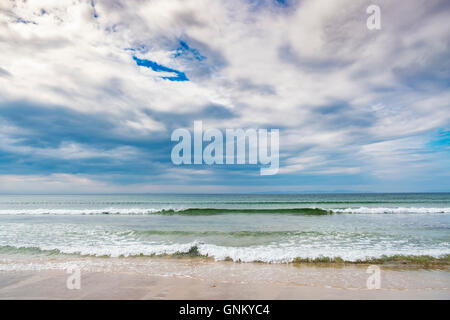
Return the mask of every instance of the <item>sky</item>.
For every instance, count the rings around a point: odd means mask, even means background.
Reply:
[[[267,1],[261,0],[179,0],[128,1],[31,0],[0,2],[0,193],[160,193],[395,192],[450,192],[450,3],[445,0],[378,1],[320,0]],[[202,120],[204,128],[254,128],[279,129],[280,170],[276,175],[260,176],[260,167],[253,165],[173,165],[170,155],[175,143],[169,139],[176,128],[192,129],[194,120]],[[366,8],[372,4],[380,6],[381,29],[368,30]]]

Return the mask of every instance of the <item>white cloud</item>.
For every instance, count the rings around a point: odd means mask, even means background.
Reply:
[[[369,156],[373,166],[365,168],[378,176],[386,170],[387,160],[384,149],[373,152],[376,140],[386,144],[448,126],[450,122],[450,93],[447,86],[438,83],[448,69],[449,28],[444,28],[450,18],[449,10],[439,10],[445,1],[416,0],[405,3],[382,0],[377,3],[381,8],[382,30],[376,31],[366,30],[366,10],[371,1],[345,0],[331,3],[327,0],[308,0],[296,2],[291,8],[282,8],[273,3],[259,8],[247,1],[166,0],[144,1],[115,1],[95,2],[96,19],[90,1],[53,1],[32,0],[3,2],[0,6],[0,58],[5,76],[0,76],[0,101],[25,100],[68,108],[82,112],[112,115],[120,132],[126,135],[149,135],[155,132],[166,133],[169,124],[153,115],[157,113],[180,115],[199,112],[207,105],[220,105],[232,111],[236,117],[224,118],[216,117],[208,121],[208,125],[224,128],[243,127],[280,127],[280,151],[287,161],[287,166],[279,169],[281,173],[309,172],[317,174],[358,173]],[[50,156],[68,158],[133,154],[134,150],[104,150],[67,141],[58,148],[39,151],[32,147],[19,147],[4,129],[2,146],[10,151],[20,153],[45,153]],[[190,81],[169,81],[161,77],[169,75],[136,65],[128,48],[142,47],[146,48],[135,55],[186,73]],[[207,58],[204,62],[173,58],[179,39],[183,39]],[[336,153],[347,153],[350,164],[346,166],[334,158]],[[423,84],[421,78],[426,72],[436,75],[436,79]],[[341,108],[327,113],[321,109],[340,104]],[[361,164],[353,163],[355,154],[361,156]],[[309,157],[317,157],[310,163],[303,160]],[[404,162],[394,157],[392,161]]]

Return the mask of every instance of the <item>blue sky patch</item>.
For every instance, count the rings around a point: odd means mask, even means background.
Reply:
[[[19,16],[16,20],[17,23],[31,24],[35,24],[36,25],[37,23],[33,21],[29,20],[26,20],[20,17]]]
[[[202,61],[206,59],[206,57],[201,54],[197,49],[192,48],[185,42],[181,40],[179,42],[179,46],[176,50],[176,53],[174,54],[174,58],[182,56],[190,60],[194,59],[198,61]]]
[[[97,12],[95,8],[95,1],[93,0],[91,0],[91,5],[93,9],[94,13],[93,11],[93,16],[94,18],[98,18],[98,16]]]
[[[153,61],[145,59],[140,59],[135,56],[133,56],[133,60],[135,61],[138,66],[141,66],[149,68],[156,72],[167,72],[176,74],[176,76],[164,76],[160,78],[166,79],[172,81],[189,81],[188,77],[183,72],[163,66]]]
[[[448,130],[443,129],[435,136],[433,138],[430,143],[430,146],[435,149],[443,151],[445,150],[449,150],[450,148],[450,130],[446,129]]]

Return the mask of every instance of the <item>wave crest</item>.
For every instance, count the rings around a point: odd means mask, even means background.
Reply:
[[[437,208],[435,207],[361,207],[357,208],[353,208],[333,209],[333,212],[338,213],[365,213],[384,214],[407,213],[425,214],[428,213],[450,213],[450,207]]]
[[[381,255],[374,257],[370,257],[351,259],[342,258],[338,256],[328,256],[294,257],[280,260],[276,259],[272,259],[250,258],[242,259],[234,252],[237,248],[227,247],[221,247],[220,250],[223,254],[216,255],[211,249],[201,244],[192,243],[179,246],[178,249],[174,248],[167,250],[156,250],[152,252],[136,252],[124,255],[118,255],[81,252],[74,250],[46,249],[35,247],[26,247],[0,246],[0,253],[15,254],[59,255],[72,255],[98,257],[140,257],[155,258],[159,257],[178,258],[200,258],[239,262],[278,263],[309,264],[363,264],[414,265],[426,267],[441,266],[450,266],[450,254],[428,255],[407,255],[401,254]]]
[[[0,210],[0,215],[46,215],[99,215],[103,214],[108,215],[120,214],[125,215],[149,215],[153,214],[158,215],[190,215],[194,216],[199,215],[210,215],[233,214],[275,214],[279,213],[283,214],[302,215],[324,215],[331,214],[331,211],[319,208],[284,208],[274,209],[270,208],[254,209],[243,209],[197,208],[175,209],[171,208],[165,209],[158,209],[152,208],[148,209],[142,208],[108,208],[106,209],[28,209]]]
[[[314,215],[347,214],[395,214],[399,213],[426,214],[446,214],[450,213],[450,207],[368,207],[338,208],[332,209],[312,207],[297,207],[295,208],[115,208],[93,209],[4,209],[0,210],[0,215],[175,215],[198,216],[233,214],[275,214],[298,215]]]

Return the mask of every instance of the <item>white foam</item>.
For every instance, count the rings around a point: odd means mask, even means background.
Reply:
[[[110,208],[90,209],[48,209],[44,208],[32,209],[0,209],[0,215],[99,215],[103,214],[120,215],[147,215],[158,212],[172,210],[176,212],[188,209],[186,208],[176,208],[172,207],[158,208],[120,208],[108,207]],[[450,213],[450,207],[444,207],[440,208],[436,207],[359,207],[355,208],[331,209],[334,213],[371,213],[375,214],[400,213],[433,214],[431,213]],[[320,208],[318,209],[331,210],[328,208]]]
[[[283,246],[275,245],[240,247],[220,246],[212,244],[205,244],[194,241],[194,242],[179,244],[138,244],[91,246],[77,245],[73,246],[61,245],[39,245],[39,250],[58,250],[62,253],[67,254],[75,254],[85,256],[130,257],[135,256],[170,255],[177,253],[187,253],[192,247],[196,246],[200,254],[213,258],[218,261],[229,259],[238,262],[255,262],[278,263],[287,263],[291,262],[296,258],[308,258],[313,259],[323,257],[327,257],[334,258],[339,257],[347,261],[352,261],[363,260],[371,258],[379,258],[383,256],[402,255],[427,255],[435,257],[450,254],[450,250],[448,247],[434,248],[425,248],[411,247],[407,246],[402,248],[386,247],[385,245],[375,246],[371,248],[355,248],[352,250],[346,247],[340,247],[326,246],[322,247],[310,246]],[[18,246],[15,248],[28,248],[31,246]]]
[[[379,248],[350,250],[347,248],[325,247],[321,248],[307,247],[275,247],[265,246],[243,247],[225,247],[208,244],[198,246],[200,253],[214,258],[217,260],[224,260],[230,257],[233,261],[248,262],[255,262],[259,261],[269,263],[286,263],[291,262],[296,258],[308,258],[313,259],[323,257],[327,257],[334,258],[339,257],[347,261],[352,261],[363,260],[371,258],[378,258],[383,256],[400,255],[429,255],[434,257],[438,257],[450,253],[448,249],[441,248],[437,249],[425,249],[405,248],[401,249],[397,248],[385,249]]]
[[[37,209],[4,209],[0,210],[0,215],[96,215],[107,214],[130,215],[143,215],[150,214],[164,210],[172,210],[176,211],[181,209],[167,208],[113,208],[91,209],[51,209],[39,208]]]
[[[333,209],[333,212],[340,213],[372,213],[376,214],[399,213],[415,213],[419,214],[436,213],[450,213],[450,208],[448,207],[441,208],[431,207],[360,207],[357,208]]]

